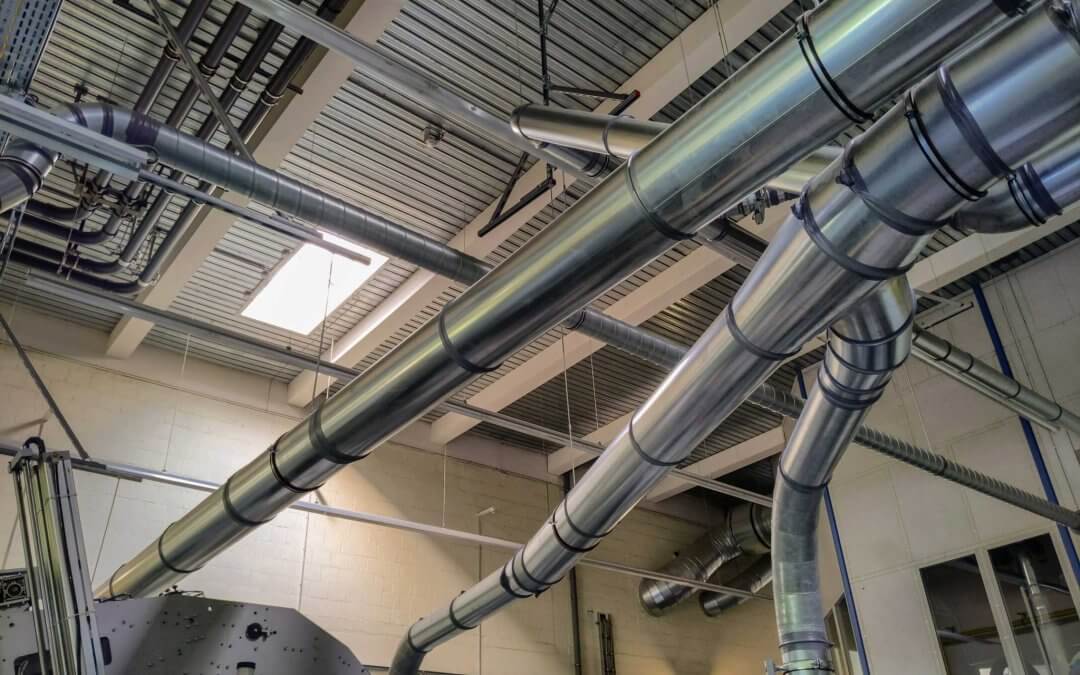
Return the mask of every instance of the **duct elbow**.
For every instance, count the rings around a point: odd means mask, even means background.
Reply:
[[[417,675],[420,671],[421,666],[426,653],[414,647],[407,631],[405,636],[400,642],[396,651],[389,671],[389,675]]]

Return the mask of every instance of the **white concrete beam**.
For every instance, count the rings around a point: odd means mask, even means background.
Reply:
[[[725,44],[738,45],[787,5],[783,0],[720,0],[718,10],[722,19],[727,42],[721,43],[716,14],[711,8],[688,27],[619,88],[620,92],[638,91],[642,94],[626,113],[647,120],[687,88],[689,84],[713,67],[726,55]],[[382,303],[385,307],[365,318],[330,350],[322,355],[325,359],[354,366],[385,339],[446,290],[447,281],[428,272],[419,271]],[[482,259],[548,204],[547,199],[537,199],[511,219],[481,239],[476,236],[477,231],[488,223],[495,204],[491,204],[470,223],[449,244]],[[290,401],[295,405],[304,405],[330,384],[323,377],[317,384],[312,373],[299,374],[290,385]],[[510,197],[511,204],[543,181],[546,171],[538,165],[521,177]],[[561,194],[573,180],[564,181],[553,189],[555,195]],[[595,108],[599,112],[609,111],[616,103],[608,101]]]
[[[325,53],[304,80],[302,96],[290,91],[272,112],[271,123],[266,132],[261,132],[250,149],[256,161],[265,166],[277,168],[353,72],[353,62],[339,54]],[[140,295],[139,301],[157,308],[167,308],[235,222],[235,217],[213,210],[197,226],[192,228],[173,259],[164,268],[157,283]],[[405,0],[366,0],[357,8],[349,6],[343,16],[353,12],[343,28],[359,38],[374,43],[399,12]],[[146,320],[124,317],[114,328],[108,342],[107,355],[124,359],[132,354],[154,325]],[[230,193],[233,200],[239,199]]]
[[[776,455],[784,449],[787,440],[782,425],[755,437],[724,450],[686,467],[687,471],[707,478],[716,479],[761,460]],[[646,499],[655,502],[664,500],[693,488],[693,484],[669,474],[648,493]]]

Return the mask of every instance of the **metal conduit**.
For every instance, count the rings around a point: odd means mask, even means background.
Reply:
[[[865,133],[847,145],[845,155],[805,188],[801,201],[725,312],[708,330],[557,508],[550,518],[510,562],[411,627],[401,641],[391,669],[392,675],[416,675],[427,652],[517,600],[536,595],[558,582],[585,552],[592,549],[658,481],[803,344],[849,311],[888,279],[903,275],[943,220],[1045,146],[1068,124],[1080,95],[1080,52],[1065,5],[1032,12],[924,80]],[[856,26],[852,15],[877,4],[832,2],[819,7],[811,17],[817,25]],[[629,175],[639,160],[646,168],[654,150],[681,135],[675,131],[710,107],[710,97],[629,160]],[[783,49],[784,40],[759,55],[741,73],[744,77]],[[659,214],[684,214],[697,200],[688,195]],[[692,168],[661,155],[659,165],[697,177]],[[873,17],[863,16],[859,31],[843,31],[845,36],[870,37]],[[832,99],[857,112],[840,81]],[[806,672],[826,672],[810,662]],[[686,149],[701,142],[682,138]],[[830,40],[815,39],[819,52]],[[936,161],[947,178],[932,169]],[[1040,101],[1036,111],[1026,102]],[[801,114],[800,123],[814,118]]]
[[[1041,395],[1004,374],[948,341],[923,330],[915,331],[913,354],[922,361],[1043,427],[1055,431],[1063,428],[1080,434],[1080,417],[1063,407],[1055,401]]]
[[[771,535],[770,524],[771,514],[769,509],[752,504],[743,504],[730,508],[722,517],[723,523],[705,534],[677,557],[661,568],[662,572],[676,576],[704,581],[712,578],[722,566],[744,555],[760,555],[769,553]],[[683,585],[654,580],[643,580],[639,586],[639,602],[644,610],[654,616],[660,616],[691,595],[694,589]]]
[[[846,112],[835,107],[812,70],[820,60],[804,54],[794,34],[759,56],[565,213],[514,256],[467,291],[439,315],[243,469],[113,576],[103,595],[148,593],[194,570],[311,489],[317,488],[343,465],[364,457],[381,441],[510,354],[682,238],[791,164],[790,157],[806,154],[847,126]],[[873,2],[835,2],[815,10],[814,25],[823,46],[839,41],[845,48],[823,52],[836,81],[850,86],[849,97],[869,108],[1001,15],[996,2],[955,3],[942,1],[880,0]],[[773,92],[769,106],[742,93],[748,90]],[[761,149],[748,164],[744,146],[751,142]],[[238,168],[234,157],[218,169],[227,174]],[[1071,88],[1053,78],[1043,78],[1067,94]],[[1036,124],[1057,110],[1039,108]],[[845,28],[853,20],[864,28],[855,34]],[[863,77],[858,71],[872,67],[877,77]],[[240,171],[250,182],[258,176]]]
[[[630,117],[555,108],[529,103],[516,108],[509,122],[515,133],[533,143],[557,145],[610,155],[625,160],[670,126],[666,123],[638,120]],[[832,146],[826,146],[815,151],[767,182],[766,187],[797,195],[809,180],[820,172],[839,155],[840,148]]]

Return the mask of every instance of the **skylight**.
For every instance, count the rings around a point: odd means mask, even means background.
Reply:
[[[279,268],[243,311],[243,316],[297,333],[307,335],[322,322],[324,317],[332,313],[387,261],[386,257],[334,235],[322,233],[323,239],[371,258],[369,265],[332,253],[313,244],[305,244],[283,265]]]

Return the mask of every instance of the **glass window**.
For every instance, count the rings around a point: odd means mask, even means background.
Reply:
[[[826,628],[827,636],[832,645],[831,650],[831,658],[837,671],[838,675],[863,675],[860,664],[850,616],[845,598],[842,597],[826,617]]]
[[[1063,571],[1049,534],[990,550],[991,561],[1025,670],[1025,675],[1067,675],[1080,672],[1080,623],[1065,580]]]
[[[973,555],[922,569],[921,575],[948,675],[1010,675],[977,562]]]

